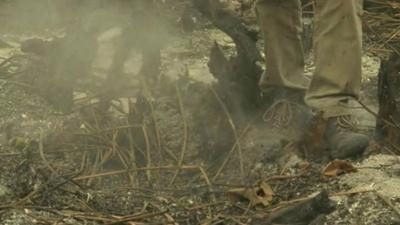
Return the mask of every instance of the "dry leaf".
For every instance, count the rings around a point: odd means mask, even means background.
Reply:
[[[273,198],[274,194],[273,190],[272,189],[267,182],[260,182],[258,186],[249,188],[238,188],[232,189],[228,191],[228,195],[230,196],[233,201],[239,201],[243,199],[245,199],[249,201],[252,206],[260,205],[267,206],[269,205]]]
[[[339,176],[346,173],[356,172],[357,170],[353,165],[348,162],[344,160],[335,160],[331,162],[323,169],[323,174],[328,177],[334,177]]]
[[[310,163],[306,161],[302,161],[304,162],[300,162],[298,165],[298,169],[299,169],[301,173],[303,173],[307,171],[311,168],[311,163]]]

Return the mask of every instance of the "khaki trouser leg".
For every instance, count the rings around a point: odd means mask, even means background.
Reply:
[[[351,114],[351,110],[347,103],[350,100],[358,97],[361,83],[361,76],[362,37],[362,26],[361,22],[362,4],[363,0],[317,0],[315,23],[314,45],[316,70],[308,91],[306,94],[306,103],[312,107],[322,111],[325,118],[343,115]]]
[[[306,89],[308,83],[307,79],[303,76],[304,70],[304,56],[301,38],[302,24],[302,19],[301,4],[300,0],[258,0],[256,6],[259,23],[264,37],[265,45],[266,65],[267,69],[262,76],[260,83],[261,89],[265,90],[272,86],[277,86],[296,89]]]

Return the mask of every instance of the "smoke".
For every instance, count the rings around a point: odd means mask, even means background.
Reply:
[[[2,22],[1,35],[13,34],[25,37],[25,41],[22,45],[22,50],[28,53],[38,54],[45,59],[46,71],[49,75],[42,81],[44,86],[54,86],[55,90],[48,89],[46,95],[51,98],[55,98],[53,102],[62,104],[61,108],[71,108],[74,89],[78,80],[89,77],[95,73],[100,74],[104,79],[103,86],[107,86],[111,89],[119,89],[118,85],[125,82],[116,82],[124,77],[136,75],[126,73],[139,73],[147,78],[155,80],[159,75],[159,68],[161,64],[161,50],[169,37],[166,27],[167,23],[160,17],[155,1],[149,0],[15,0],[11,1],[0,0],[0,18]],[[131,55],[139,55],[139,62],[128,65],[131,69],[127,71],[127,61],[134,62]],[[33,36],[46,37],[46,41],[38,40],[28,40]],[[102,91],[106,89],[99,87]]]
[[[32,1],[26,0],[0,0],[0,19],[2,22],[2,26],[1,30],[4,35],[4,32],[22,33],[31,32],[35,30],[47,29],[54,27],[62,23],[63,17],[59,13],[57,7],[56,1],[46,0],[36,0]]]

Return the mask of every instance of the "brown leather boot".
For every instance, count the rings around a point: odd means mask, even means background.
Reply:
[[[343,159],[358,156],[362,154],[365,151],[369,144],[369,139],[366,135],[359,133],[355,132],[355,125],[350,114],[345,116],[333,117],[328,119],[325,134],[325,140],[328,147],[330,151],[331,157],[337,159]]]
[[[306,126],[304,126],[304,131],[303,135],[298,143],[297,143],[303,158],[315,162],[328,162],[330,159],[330,154],[325,142],[325,133],[327,126],[327,120],[323,119],[322,114],[316,114],[309,120]]]
[[[369,137],[354,130],[356,124],[353,121],[350,115],[334,117],[327,119],[323,119],[321,115],[316,115],[309,123],[303,138],[300,143],[305,158],[314,161],[325,161],[333,159],[344,159],[354,157],[362,154],[369,145]]]

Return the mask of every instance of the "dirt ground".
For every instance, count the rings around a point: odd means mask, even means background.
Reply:
[[[145,83],[141,74],[144,55],[140,48],[132,48],[123,64],[123,79],[114,86],[118,91],[105,111],[101,106],[102,97],[96,94],[107,88],[96,84],[103,82],[112,65],[118,42],[124,30],[122,25],[111,25],[96,35],[95,40],[98,45],[89,75],[80,78],[74,91],[74,110],[68,113],[61,112],[41,94],[49,87],[36,86],[35,81],[43,79],[47,65],[21,50],[21,44],[32,38],[50,40],[65,35],[56,20],[49,24],[38,19],[33,26],[20,27],[10,24],[0,30],[0,64],[12,56],[17,56],[12,67],[0,72],[0,225],[61,224],[126,224],[133,225],[156,224],[263,224],[254,221],[265,221],[278,210],[295,205],[302,200],[306,201],[322,191],[329,193],[330,202],[323,202],[331,208],[325,212],[310,210],[317,220],[295,224],[334,225],[400,225],[400,157],[387,147],[371,144],[367,154],[360,159],[348,161],[354,168],[353,172],[330,177],[323,174],[326,164],[308,162],[294,154],[290,145],[283,145],[268,124],[261,122],[260,116],[251,115],[236,121],[226,111],[222,100],[212,89],[217,81],[210,72],[208,66],[210,50],[216,41],[227,55],[235,55],[235,45],[231,38],[216,28],[203,16],[183,0],[173,2],[166,0],[158,5],[167,31],[156,41],[162,41],[160,72],[160,79],[153,83]],[[366,41],[363,63],[364,72],[361,98],[373,111],[377,111],[377,76],[381,60],[369,52],[370,43]],[[357,104],[355,110],[361,131],[373,137],[375,117]],[[306,76],[312,76],[313,68],[312,52],[307,56]],[[10,8],[2,8],[0,15],[8,19],[16,17],[8,14]],[[183,20],[188,16],[193,30],[186,31]],[[242,16],[253,26],[255,17],[250,13]],[[18,75],[7,76],[10,71]],[[262,50],[262,42],[257,45]]]

